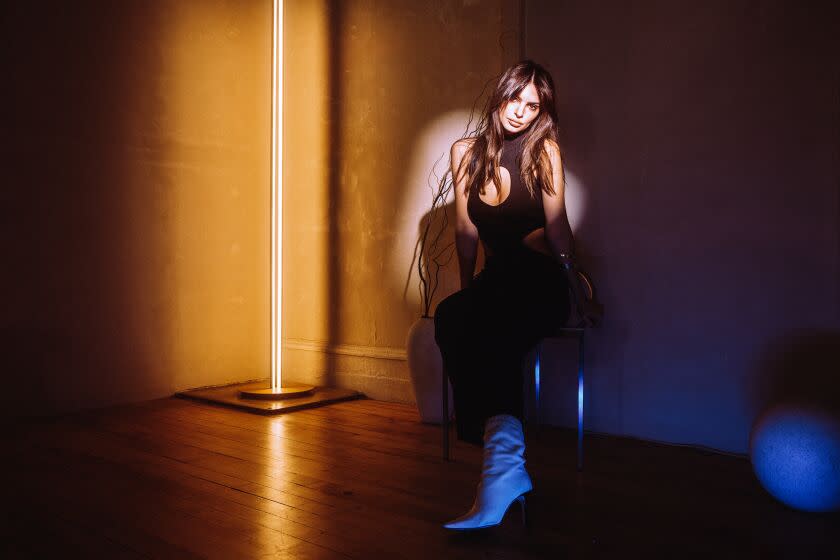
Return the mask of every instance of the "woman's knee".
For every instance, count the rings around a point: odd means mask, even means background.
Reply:
[[[440,301],[435,311],[434,317],[435,331],[435,337],[439,345],[444,344],[462,329],[462,323],[464,318],[469,316],[467,300],[467,296],[464,290],[452,294]]]

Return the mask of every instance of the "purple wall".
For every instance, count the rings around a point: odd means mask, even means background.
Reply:
[[[566,135],[566,165],[585,185],[590,202],[578,234],[584,264],[594,276],[606,309],[606,324],[590,338],[586,421],[592,430],[745,452],[752,422],[770,398],[789,397],[794,386],[804,395],[836,394],[840,372],[840,178],[838,127],[840,27],[831,9],[814,2],[583,2],[527,1],[524,54],[549,68],[560,92],[558,105]],[[550,352],[544,398],[554,402],[550,420],[570,425],[573,415],[573,346],[562,343]]]

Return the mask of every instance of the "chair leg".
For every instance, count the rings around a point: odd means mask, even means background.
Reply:
[[[446,369],[442,367],[442,408],[441,421],[443,433],[442,435],[443,455],[443,461],[450,461],[449,422],[449,406],[448,383]]]
[[[578,433],[577,456],[577,470],[581,472],[583,464],[583,424],[584,402],[584,332],[581,331],[579,337],[579,360],[578,383]]]
[[[537,349],[534,370],[534,395],[535,400],[534,405],[535,405],[534,416],[535,417],[534,424],[537,429],[537,433],[539,434],[540,422],[540,393],[541,371],[540,372],[541,364],[541,349],[542,341],[537,342]]]

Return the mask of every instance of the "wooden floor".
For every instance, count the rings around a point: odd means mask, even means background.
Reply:
[[[310,559],[333,558],[611,558],[645,556],[669,558],[819,558],[837,542],[838,517],[794,512],[773,501],[757,484],[745,459],[610,437],[587,436],[585,472],[575,472],[574,433],[562,430],[544,430],[538,440],[529,432],[527,458],[535,489],[530,498],[532,526],[524,530],[518,510],[511,510],[501,527],[485,532],[450,534],[439,524],[462,513],[471,504],[480,462],[480,449],[457,443],[451,464],[441,461],[439,428],[420,424],[413,407],[368,400],[354,401],[270,418],[174,398],[51,419],[6,424],[11,442],[3,446],[4,481],[2,558],[279,558]]]

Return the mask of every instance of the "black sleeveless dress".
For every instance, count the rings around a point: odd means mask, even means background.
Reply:
[[[525,250],[521,240],[533,230],[546,226],[541,192],[537,192],[532,197],[522,180],[520,166],[527,130],[514,137],[504,138],[500,157],[500,171],[510,175],[510,194],[497,205],[493,206],[482,201],[476,188],[469,193],[468,204],[468,213],[471,220],[476,226],[484,246],[497,255]],[[562,253],[572,253],[573,239],[565,209],[561,218],[564,235],[561,244]]]
[[[486,257],[484,266],[470,286],[443,299],[435,311],[435,335],[447,374],[452,382],[458,438],[481,445],[485,419],[498,414],[511,414],[523,420],[523,358],[539,340],[568,319],[570,307],[566,274],[555,258],[529,249],[522,244],[522,239],[530,232],[545,225],[541,192],[532,198],[520,177],[520,162],[526,132],[504,139],[500,164],[510,173],[510,192],[498,206],[492,206],[482,201],[476,189],[468,195],[468,214],[478,230],[481,241],[492,253]],[[573,239],[565,214],[563,218],[568,231],[564,249],[573,247]]]

